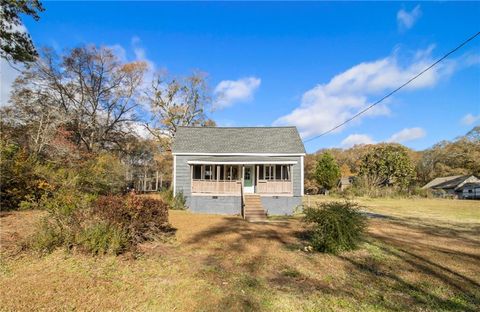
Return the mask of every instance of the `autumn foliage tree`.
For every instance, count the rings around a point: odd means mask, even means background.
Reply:
[[[470,131],[465,135],[458,138],[452,141],[443,141],[436,144],[432,147],[422,152],[422,156],[417,164],[416,170],[419,178],[422,183],[426,183],[432,179],[438,177],[456,175],[475,175],[480,176],[480,125]]]

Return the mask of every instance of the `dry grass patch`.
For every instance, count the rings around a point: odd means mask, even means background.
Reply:
[[[368,237],[359,250],[335,256],[301,251],[304,243],[300,236],[302,225],[298,218],[289,218],[279,222],[264,224],[246,223],[241,218],[207,215],[195,215],[182,211],[171,211],[170,222],[177,230],[177,240],[169,244],[149,243],[142,246],[143,253],[136,258],[103,256],[92,257],[58,251],[46,257],[24,254],[16,258],[3,256],[0,283],[0,299],[4,310],[64,309],[93,310],[221,311],[229,310],[238,311],[385,311],[398,310],[421,311],[476,311],[480,305],[480,275],[478,265],[480,258],[480,231],[477,223],[460,222],[452,229],[447,222],[436,224],[408,221],[404,218],[371,219]],[[8,217],[21,218],[14,213]],[[9,230],[2,229],[2,235]]]

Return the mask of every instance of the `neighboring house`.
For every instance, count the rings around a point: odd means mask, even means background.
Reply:
[[[479,179],[473,175],[465,175],[461,176],[455,176],[443,177],[437,178],[431,181],[421,188],[424,189],[431,189],[435,193],[448,195],[460,198],[463,198],[463,189],[465,185],[469,185],[471,183],[480,183],[480,179]]]
[[[463,198],[468,199],[480,199],[480,182],[472,182],[470,183],[465,183],[463,187]]]
[[[185,197],[190,211],[197,212],[223,214],[241,214],[252,219],[264,219],[267,213],[271,215],[279,215],[292,214],[295,208],[301,204],[304,191],[304,163],[305,149],[296,127],[180,127],[177,131],[173,142],[172,151],[174,160],[173,183],[174,194],[182,193]]]
[[[353,176],[349,176],[347,177],[343,177],[339,180],[338,185],[338,186],[340,189],[340,191],[343,191],[348,188],[351,187],[354,181],[355,177]]]

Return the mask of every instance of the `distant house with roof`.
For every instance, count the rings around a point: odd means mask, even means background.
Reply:
[[[347,176],[345,177],[341,177],[338,182],[338,186],[341,192],[352,186],[354,182],[355,178],[355,176]]]
[[[473,175],[458,175],[454,176],[440,177],[434,179],[421,188],[424,189],[431,189],[435,193],[439,195],[448,195],[460,198],[464,198],[464,187],[469,188],[475,189],[475,185],[480,184],[480,179]]]
[[[305,149],[296,127],[178,127],[172,147],[173,161],[173,190],[176,195],[181,193],[185,196],[188,208],[194,212],[225,214],[240,214],[250,220],[263,220],[268,215],[285,215],[292,214],[295,208],[301,203],[304,192],[304,163]]]
[[[468,182],[470,183],[465,183],[463,187],[463,192],[462,197],[465,199],[475,199],[480,200],[480,182]]]

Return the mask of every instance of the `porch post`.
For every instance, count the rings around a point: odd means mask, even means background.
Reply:
[[[242,164],[242,175],[241,177],[242,187],[243,189],[244,182],[245,168],[244,164],[243,166]]]

